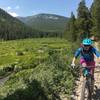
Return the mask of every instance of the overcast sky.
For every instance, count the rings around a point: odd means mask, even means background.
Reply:
[[[4,9],[5,10],[10,14],[15,17],[18,16],[29,16],[41,13],[47,13],[60,15],[64,16],[69,17],[71,12],[73,11],[76,16],[76,14],[77,8],[80,1],[81,0],[0,0],[0,8]],[[93,1],[94,0],[86,0],[86,4],[89,8],[90,7]]]

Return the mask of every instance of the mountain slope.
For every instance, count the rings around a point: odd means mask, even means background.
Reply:
[[[19,21],[20,20],[29,26],[30,26],[35,29],[46,32],[63,32],[65,30],[66,24],[69,18],[57,15],[53,14],[37,14],[37,15],[25,17],[18,17]]]
[[[30,32],[32,31],[30,27],[26,26],[26,25],[16,18],[13,17],[7,13],[7,12],[0,8],[0,39],[9,40],[10,39],[14,39],[25,38],[30,36]]]

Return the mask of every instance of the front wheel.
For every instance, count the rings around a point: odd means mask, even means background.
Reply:
[[[81,95],[81,99],[79,100],[85,100],[85,90],[86,84],[86,80],[83,80],[82,88]]]
[[[91,82],[87,81],[86,83],[87,95],[87,100],[92,100],[92,93]]]
[[[80,100],[92,100],[92,96],[91,87],[90,83],[92,83],[87,80],[85,78],[82,85],[81,98]]]

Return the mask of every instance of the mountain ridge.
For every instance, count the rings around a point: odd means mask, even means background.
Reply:
[[[65,30],[66,24],[69,19],[70,18],[66,17],[60,15],[52,14],[45,13],[42,13],[38,14],[32,16],[22,17],[18,16],[20,17],[16,17],[21,21],[25,23],[27,25],[37,30],[44,31],[44,32],[49,31],[54,31],[63,32]]]

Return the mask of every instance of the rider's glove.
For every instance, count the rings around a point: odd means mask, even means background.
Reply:
[[[75,68],[75,64],[73,62],[71,65],[72,68]]]

